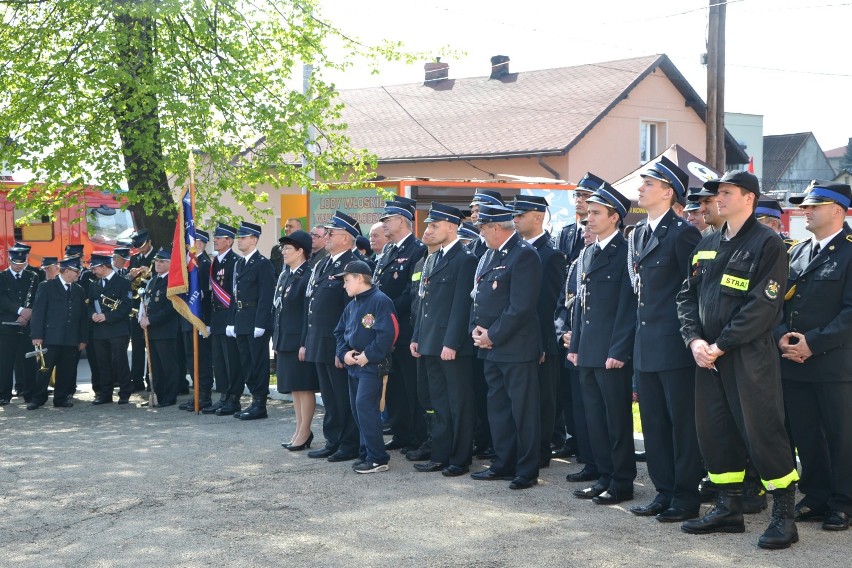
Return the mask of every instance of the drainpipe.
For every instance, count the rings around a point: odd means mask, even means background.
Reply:
[[[545,163],[542,156],[538,156],[538,164],[544,169],[554,176],[554,178],[558,180],[562,179],[562,178],[558,171],[557,171]]]

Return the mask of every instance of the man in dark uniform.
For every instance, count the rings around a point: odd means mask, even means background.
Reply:
[[[782,206],[777,200],[770,198],[760,198],[755,211],[755,216],[759,222],[770,227],[778,234],[788,249],[798,241],[791,239],[788,235],[783,232],[782,218],[783,210]]]
[[[541,262],[535,248],[527,243],[514,231],[513,210],[503,207],[481,205],[477,223],[489,247],[481,267],[477,268],[470,328],[474,344],[479,350],[478,357],[485,359],[484,368],[488,389],[488,415],[496,457],[488,469],[470,474],[476,480],[511,480],[510,489],[527,489],[538,483],[540,438],[539,393],[537,368],[542,352],[540,330],[536,306],[542,275]]]
[[[237,229],[219,222],[213,234],[214,249],[216,256],[212,261],[210,272],[211,300],[210,338],[212,351],[212,360],[217,390],[220,394],[220,400],[203,409],[201,413],[221,416],[232,415],[241,410],[240,402],[241,390],[230,396],[230,386],[240,383],[240,372],[239,353],[235,338],[226,335],[229,319],[230,307],[233,301],[234,269],[239,257],[232,249]]]
[[[31,266],[28,263],[25,267],[25,270],[32,272],[37,278],[39,283],[44,281],[45,277],[44,273],[39,268]],[[14,244],[13,248],[24,250],[29,254],[31,252],[32,246],[23,242],[17,241]]]
[[[213,405],[212,397],[213,383],[212,340],[211,336],[205,337],[199,333],[186,318],[179,318],[186,352],[186,368],[196,381],[194,374],[193,333],[198,333],[198,339],[199,353],[198,357],[199,377],[199,409],[210,409]],[[201,308],[201,319],[207,328],[208,335],[211,331],[211,310],[212,296],[210,283],[211,261],[206,252],[205,248],[209,240],[209,233],[203,230],[195,228],[196,238],[195,247],[199,289],[202,295]],[[183,410],[195,411],[194,395],[178,407]]]
[[[99,382],[93,382],[92,386],[95,396],[93,401],[94,405],[112,403],[113,386],[117,384],[119,388],[118,404],[128,404],[132,390],[127,354],[130,338],[129,319],[132,308],[132,294],[129,280],[120,276],[113,270],[110,255],[93,253],[90,260],[90,268],[97,280],[90,284],[88,292],[88,312],[87,316],[90,321],[92,346],[100,371]]]
[[[127,276],[131,283],[133,288],[139,292],[146,286],[145,279],[150,279],[153,275],[154,250],[147,229],[139,229],[132,236],[132,245],[138,252],[131,257]],[[146,362],[144,335],[136,317],[131,319],[130,324],[131,344],[132,348],[131,367],[131,376],[134,392],[146,390],[143,378],[145,376]],[[134,300],[134,309],[139,310],[141,300],[138,298]]]
[[[121,277],[127,277],[129,270],[128,266],[131,258],[131,252],[129,247],[117,247],[113,250],[112,263],[112,267],[116,274]]]
[[[786,548],[799,539],[794,520],[795,488],[798,477],[784,425],[784,414],[778,355],[771,333],[781,320],[787,272],[785,248],[777,234],[754,218],[760,184],[754,175],[741,171],[730,171],[719,180],[705,182],[705,188],[716,192],[719,211],[725,220],[722,229],[701,240],[693,255],[691,272],[678,296],[678,310],[684,342],[691,350],[698,367],[696,374],[696,424],[702,456],[711,479],[719,488],[716,503],[703,518],[682,524],[684,533],[744,532],[742,504],[746,462],[749,454],[774,502],[771,523],[757,543],[761,548]]]
[[[154,254],[154,274],[144,290],[143,307],[139,318],[141,328],[147,330],[150,350],[151,367],[150,372],[153,384],[153,390],[157,397],[158,407],[168,407],[176,404],[178,385],[178,368],[175,363],[177,359],[178,314],[167,296],[168,276],[171,252],[162,248]]]
[[[647,210],[648,218],[640,221],[629,238],[628,267],[638,299],[638,310],[633,364],[638,372],[637,384],[648,471],[657,493],[652,503],[630,508],[631,513],[640,516],[655,516],[659,522],[680,522],[698,516],[700,501],[698,487],[703,471],[695,426],[695,364],[690,352],[684,345],[679,333],[680,324],[677,313],[676,296],[689,272],[691,255],[701,237],[699,230],[676,215],[671,206],[677,198],[685,196],[689,175],[664,155],[643,173],[638,204]]]
[[[775,329],[774,335],[782,355],[781,372],[785,403],[802,466],[802,475],[799,487],[804,496],[796,506],[796,521],[822,521],[823,529],[837,531],[848,530],[852,506],[852,364],[849,341],[852,336],[852,231],[844,221],[852,198],[849,184],[814,180],[807,195],[791,197],[790,203],[800,206],[804,213],[807,229],[813,234],[812,238],[800,242],[790,249],[789,284],[782,323]]]
[[[430,461],[424,464],[416,464],[414,468],[421,472],[442,471],[444,476],[452,477],[468,473],[472,458],[474,421],[473,392],[471,379],[473,346],[468,330],[471,300],[470,289],[474,276],[477,260],[473,253],[463,247],[457,233],[463,214],[456,208],[433,201],[426,225],[424,241],[437,243],[439,249],[428,258],[420,281],[417,286],[420,302],[410,347],[412,355],[423,359],[432,410],[432,443]]]
[[[604,180],[588,171],[577,184],[574,193],[576,221],[563,226],[559,236],[558,247],[566,256],[568,266],[577,258],[584,247],[582,232],[579,222],[585,219],[588,213],[587,199],[594,193]]]
[[[329,254],[326,248],[328,232],[324,226],[316,226],[311,229],[310,233],[312,240],[312,247],[309,259],[309,265],[312,269]]]
[[[259,225],[243,221],[237,231],[237,247],[244,256],[236,263],[234,275],[234,297],[231,303],[229,325],[226,332],[237,340],[241,378],[236,385],[231,385],[229,394],[239,397],[245,383],[251,394],[253,403],[245,410],[233,415],[240,420],[250,420],[267,418],[266,401],[269,393],[270,363],[269,351],[272,328],[272,305],[275,283],[274,270],[269,260],[256,249],[261,230]]]
[[[636,323],[636,297],[632,292],[627,267],[627,244],[619,229],[629,210],[630,201],[606,182],[602,182],[597,191],[587,199],[589,210],[586,229],[596,235],[596,242],[585,249],[580,261],[577,297],[579,304],[574,311],[568,359],[578,367],[585,411],[595,463],[600,476],[596,483],[573,493],[578,498],[591,500],[597,504],[614,504],[633,499],[633,482],[636,476],[633,439],[631,399],[633,346]]]
[[[59,273],[60,267],[58,257],[47,256],[42,259],[41,269],[44,275],[42,281],[54,279]]]
[[[704,215],[700,211],[702,206],[696,201],[687,200],[688,202],[684,209],[684,213],[688,222],[699,230],[699,232],[703,232],[708,226],[704,219]],[[688,199],[688,194],[700,192],[700,188],[690,188],[686,198]]]
[[[373,280],[376,287],[393,300],[400,328],[397,344],[392,354],[393,369],[388,381],[386,391],[387,406],[393,437],[387,444],[386,450],[401,449],[417,449],[426,439],[425,411],[418,402],[416,363],[408,347],[411,341],[412,331],[410,314],[411,306],[411,280],[414,265],[426,254],[426,247],[412,233],[416,201],[398,195],[393,201],[387,201],[384,213],[380,219],[391,242],[385,246],[382,256],[376,267]]]
[[[703,217],[707,228],[700,231],[703,237],[720,230],[725,222],[724,218],[720,216],[717,201],[717,196],[714,190],[703,187],[698,189],[693,188],[687,198],[691,202],[696,202],[700,204],[699,212]]]
[[[518,195],[513,202],[515,229],[524,240],[535,248],[541,260],[542,274],[540,291],[538,295],[537,310],[542,342],[542,351],[538,367],[541,428],[540,467],[549,467],[551,456],[551,440],[553,435],[556,417],[556,396],[561,364],[560,349],[553,329],[553,315],[565,277],[566,269],[566,257],[562,252],[552,247],[550,234],[544,230],[544,219],[549,204],[544,197],[531,195]]]
[[[32,309],[38,284],[38,278],[34,272],[25,269],[28,263],[28,248],[13,247],[8,250],[9,268],[0,273],[0,406],[8,404],[12,398],[13,372],[16,378],[18,393],[29,404],[34,386],[37,364],[34,358],[26,359],[24,355],[32,349],[29,324],[32,316]]]
[[[336,340],[333,332],[349,300],[342,281],[333,277],[350,262],[355,260],[352,248],[358,232],[353,218],[337,210],[325,228],[329,230],[326,245],[328,253],[313,269],[306,292],[308,306],[307,323],[304,327],[299,358],[316,365],[324,408],[323,429],[325,447],[308,453],[309,457],[317,459],[325,458],[333,462],[357,459],[359,455],[359,431],[352,412],[349,396],[348,376],[343,364],[336,356]]]
[[[38,287],[33,308],[31,324],[32,345],[44,347],[44,369],[39,369],[33,394],[26,409],[33,410],[45,404],[48,398],[48,387],[51,375],[55,371],[56,375],[53,406],[63,408],[73,407],[70,401],[76,379],[78,357],[88,338],[88,317],[84,290],[76,283],[81,269],[78,257],[61,261],[59,276],[45,281]]]
[[[81,268],[81,272],[77,280],[77,284],[83,288],[86,298],[88,298],[89,289],[92,282],[95,278],[91,270],[85,267],[83,259],[84,248],[84,244],[67,244],[64,250],[65,258],[78,258]],[[88,329],[89,336],[86,342],[86,347],[84,351],[78,353],[78,363],[84,352],[90,369],[90,384],[95,385],[100,384],[100,370],[98,366],[92,340],[92,326],[89,324]],[[76,377],[73,392],[77,391]]]

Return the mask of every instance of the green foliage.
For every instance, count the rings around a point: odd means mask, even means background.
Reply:
[[[845,151],[844,155],[841,159],[840,164],[840,169],[843,170],[852,172],[852,138],[849,138],[849,141]]]
[[[267,196],[256,187],[309,186],[312,169],[322,191],[326,181],[346,180],[357,185],[373,175],[376,159],[365,151],[351,147],[340,119],[341,105],[332,85],[322,79],[322,69],[345,69],[358,60],[412,60],[420,55],[402,53],[398,42],[369,47],[325,24],[312,0],[9,0],[0,2],[0,143],[0,159],[13,169],[30,169],[41,186],[33,193],[25,185],[11,197],[30,206],[34,215],[46,214],[77,198],[77,188],[92,182],[113,193],[126,181],[128,202],[148,214],[175,211],[167,179],[177,188],[188,180],[187,150],[197,151],[197,205],[200,212],[212,210],[214,218],[227,219],[234,213],[220,204],[221,195],[230,194],[258,215],[267,214]],[[315,64],[308,98],[301,93],[302,62]],[[327,55],[329,45],[343,47],[344,60],[334,60]],[[310,127],[316,130],[315,152],[305,152]],[[307,167],[300,167],[301,155],[307,154]]]

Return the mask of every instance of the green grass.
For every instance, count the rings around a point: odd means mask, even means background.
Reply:
[[[642,427],[640,418],[640,414],[639,405],[636,401],[632,403],[633,423],[633,428],[634,432],[638,433],[642,433]]]

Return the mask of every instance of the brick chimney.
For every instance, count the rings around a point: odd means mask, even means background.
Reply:
[[[491,58],[491,70],[490,79],[499,79],[509,74],[509,67],[510,57],[503,55],[497,55],[492,57]]]
[[[436,57],[436,62],[429,62],[425,63],[424,68],[425,73],[424,82],[426,84],[434,83],[439,81],[448,79],[449,64],[440,62],[440,57]]]

